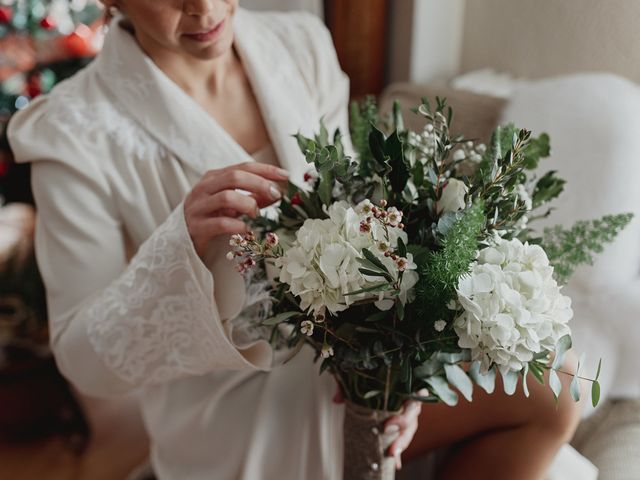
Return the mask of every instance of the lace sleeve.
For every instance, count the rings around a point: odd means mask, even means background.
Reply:
[[[136,254],[127,265],[122,232],[108,186],[102,181],[96,166],[82,165],[82,169],[57,161],[46,161],[33,164],[32,179],[38,210],[36,246],[40,268],[46,286],[50,320],[51,345],[61,371],[84,393],[101,396],[125,393],[139,387],[220,369],[269,369],[273,352],[266,341],[258,341],[238,347],[231,341],[231,326],[227,318],[222,318],[216,299],[214,275],[197,256],[187,229],[181,203],[140,247]]]
[[[124,273],[95,299],[87,310],[88,337],[94,349],[106,365],[129,383],[142,385],[163,382],[184,376],[202,374],[214,369],[243,369],[260,367],[247,360],[229,340],[218,313],[213,296],[214,283],[211,274],[197,256],[188,233],[181,204],[141,247]],[[254,351],[251,357],[256,359],[255,350],[262,350],[267,356],[258,354],[258,358],[268,358],[268,346],[264,342],[251,345]],[[267,369],[268,363],[261,361],[262,367]]]

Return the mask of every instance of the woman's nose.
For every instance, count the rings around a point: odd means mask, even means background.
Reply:
[[[214,0],[185,0],[183,6],[183,11],[188,15],[204,15],[209,13],[213,8]]]

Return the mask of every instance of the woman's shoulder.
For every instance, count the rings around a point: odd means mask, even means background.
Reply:
[[[102,87],[91,65],[73,76],[61,82],[48,94],[35,99],[24,109],[16,113],[9,122],[7,133],[10,145],[17,163],[26,163],[41,160],[61,160],[66,163],[78,161],[85,163],[92,158],[107,158],[99,152],[108,150],[112,152],[114,145],[127,143],[127,138],[137,136],[137,127],[132,120],[120,112],[106,91]],[[113,140],[123,137],[120,143]]]

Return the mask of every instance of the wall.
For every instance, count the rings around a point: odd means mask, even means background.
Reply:
[[[522,77],[533,78],[582,71],[610,71],[640,82],[640,0],[467,0],[461,64],[462,71],[468,71],[487,66]]]
[[[253,10],[305,10],[322,17],[323,13],[323,4],[322,0],[240,0],[240,6]]]
[[[391,0],[391,8],[389,50],[389,68],[387,78],[391,82],[408,80],[417,83],[442,83],[458,72],[460,64],[465,5],[465,0]]]

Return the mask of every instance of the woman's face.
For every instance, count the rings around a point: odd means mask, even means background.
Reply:
[[[204,60],[213,59],[229,51],[233,42],[233,18],[238,5],[238,0],[103,0],[104,5],[116,7],[125,14],[134,27],[138,41],[149,54],[159,53],[162,49]]]

